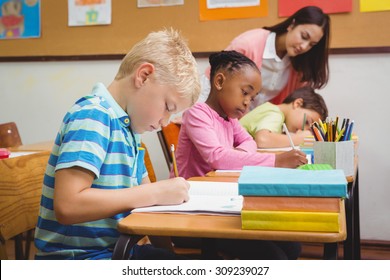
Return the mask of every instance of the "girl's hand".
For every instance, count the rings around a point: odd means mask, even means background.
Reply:
[[[301,165],[306,164],[307,164],[307,161],[306,154],[301,151],[295,149],[284,153],[277,154],[275,158],[275,167],[294,168],[296,168]]]

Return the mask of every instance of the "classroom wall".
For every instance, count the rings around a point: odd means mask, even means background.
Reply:
[[[19,40],[3,40],[0,45],[0,57],[39,56],[65,56],[124,54],[128,51],[128,48],[145,36],[152,30],[158,30],[165,26],[170,26],[180,29],[189,41],[192,52],[207,52],[220,50],[226,47],[232,38],[249,29],[276,24],[282,19],[278,17],[278,1],[274,0],[263,1],[262,5],[268,5],[266,16],[242,19],[202,21],[199,20],[199,1],[184,1],[184,5],[148,8],[137,8],[137,1],[121,0],[112,1],[112,25],[91,25],[87,27],[68,27],[67,1],[41,0],[41,24],[42,36],[38,39],[34,38]],[[359,0],[352,0],[352,12],[331,14],[331,48],[385,47],[390,45],[390,21],[389,12],[376,12],[364,13],[360,12]],[[206,0],[201,1],[205,4]]]
[[[348,117],[355,120],[355,132],[359,135],[360,143],[359,150],[361,229],[361,239],[382,240],[390,241],[390,221],[388,217],[390,210],[390,184],[390,152],[385,145],[390,137],[386,111],[390,103],[390,87],[388,79],[390,71],[390,54],[360,54],[358,55],[330,55],[330,69],[331,77],[328,86],[321,91],[328,105],[331,116]],[[85,94],[89,93],[95,82],[100,81],[107,85],[111,82],[119,64],[118,60],[111,61],[80,61],[58,62],[24,62],[0,63],[0,123],[11,121],[15,121],[18,125],[23,142],[27,144],[54,139],[58,128],[65,113],[75,100]],[[155,132],[145,134],[143,138],[150,152],[158,180],[168,177],[168,170]],[[200,73],[207,65],[207,59],[198,59]]]

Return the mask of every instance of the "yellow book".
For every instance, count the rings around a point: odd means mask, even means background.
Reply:
[[[303,231],[316,232],[339,232],[340,227],[339,224],[339,213],[333,212],[307,212],[285,211],[270,211],[248,210],[242,210],[241,215],[242,229],[259,230]]]

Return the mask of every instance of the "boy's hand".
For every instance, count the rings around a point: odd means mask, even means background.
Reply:
[[[293,142],[298,142],[299,144],[304,143],[305,138],[311,136],[312,134],[310,130],[298,130],[295,134],[295,139],[294,139],[295,141]]]
[[[307,164],[307,161],[306,154],[301,151],[295,149],[284,153],[277,154],[275,158],[275,167],[294,168],[296,168],[301,165],[306,164]]]
[[[161,205],[180,204],[189,200],[188,190],[190,185],[185,179],[180,177],[170,179],[166,180],[163,180],[151,185],[156,185],[157,194],[156,201],[157,201],[156,205]]]

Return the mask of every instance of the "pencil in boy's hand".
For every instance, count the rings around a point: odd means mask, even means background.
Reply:
[[[283,128],[290,142],[290,144],[292,148],[292,149],[296,149],[295,148],[293,141],[289,132],[285,123],[283,123]]]
[[[179,177],[178,171],[177,164],[175,156],[175,149],[174,144],[171,144],[171,153],[173,165],[173,168],[175,177]]]
[[[306,113],[304,113],[304,116],[302,126],[302,131],[305,130],[306,118]]]

